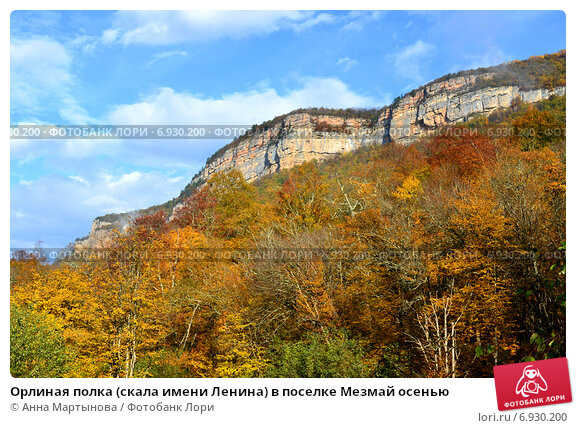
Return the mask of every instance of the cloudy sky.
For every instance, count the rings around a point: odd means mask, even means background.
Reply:
[[[11,14],[11,124],[243,124],[258,123],[300,107],[382,107],[398,95],[447,73],[557,51],[566,47],[565,14],[551,11],[471,12],[271,11],[267,12],[153,11],[102,11],[42,12],[16,11]],[[207,157],[229,141],[187,140],[158,141],[114,140],[11,140],[11,247],[30,247],[40,239],[45,247],[60,247],[89,232],[92,220],[99,215],[147,207],[174,198],[204,163]]]

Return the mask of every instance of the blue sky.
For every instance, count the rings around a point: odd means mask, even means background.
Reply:
[[[258,123],[300,107],[382,107],[399,95],[447,73],[558,51],[566,47],[566,21],[563,11],[268,11],[192,11],[182,12],[160,11],[15,11],[11,16],[11,124],[243,124]],[[31,247],[39,239],[45,247],[60,247],[89,232],[92,219],[103,214],[148,207],[175,197],[211,154],[229,141],[223,140],[126,141],[115,140],[11,140],[11,247]]]

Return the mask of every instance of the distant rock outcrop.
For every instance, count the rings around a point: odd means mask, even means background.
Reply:
[[[87,249],[98,249],[103,247],[111,240],[115,233],[114,231],[125,232],[132,222],[132,220],[140,215],[137,210],[132,212],[119,214],[111,214],[97,218],[93,221],[90,233],[87,237],[77,240],[74,245],[75,250],[81,251]]]

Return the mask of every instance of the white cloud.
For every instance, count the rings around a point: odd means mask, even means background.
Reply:
[[[134,171],[134,172],[122,175],[117,178],[110,174],[106,174],[103,176],[105,185],[110,189],[112,189],[124,186],[128,186],[133,185],[139,182],[142,178],[143,174],[138,171]]]
[[[109,139],[85,139],[80,138],[76,139],[54,140],[40,140],[53,154],[52,158],[60,158],[65,161],[76,161],[89,158],[93,156],[102,155],[109,155],[114,156],[118,149],[122,144],[121,140]]]
[[[166,52],[163,52],[153,55],[153,59],[147,63],[147,67],[152,65],[156,62],[160,60],[174,56],[188,56],[187,52],[183,51],[170,51]]]
[[[218,40],[226,38],[239,39],[254,36],[267,35],[285,28],[299,32],[307,30],[318,25],[335,24],[342,24],[344,30],[360,30],[369,23],[380,19],[384,14],[380,11],[355,11],[344,14],[308,11],[280,11],[220,10],[214,11],[120,11],[116,13],[112,27],[103,31],[101,39],[104,44],[117,43],[128,45],[164,45]]]
[[[381,19],[384,15],[384,11],[351,11],[345,16],[344,20],[348,22],[343,27],[344,30],[348,30],[357,31],[362,30],[365,26],[371,22]]]
[[[32,78],[37,82],[42,83],[46,87],[58,87],[70,80],[68,69],[72,61],[71,57],[65,47],[58,42],[49,38],[26,39],[13,39],[11,43],[11,48],[10,57],[12,70],[20,74],[25,74],[27,78]]]
[[[226,94],[218,97],[208,97],[167,88],[160,88],[133,103],[116,106],[93,122],[126,125],[169,124],[216,125],[249,125],[256,124],[301,107],[378,107],[386,104],[391,100],[374,98],[371,94],[361,94],[356,92],[339,79],[326,77],[305,77],[297,80],[294,89],[283,93],[270,86],[269,82],[261,82],[251,90]],[[165,168],[185,169],[192,173],[196,172],[213,152],[228,142],[227,140],[166,140],[161,142],[150,140],[71,139],[63,140],[39,140],[15,139],[10,142],[11,159],[19,168],[35,162],[48,162],[50,167],[62,171],[67,171],[69,175],[80,176],[85,169],[93,168],[109,158],[112,165],[119,160],[128,159],[131,164],[137,167],[155,167],[160,161]],[[68,104],[70,123],[86,123],[89,119],[80,107],[74,104],[74,98],[62,98],[59,107],[63,116]],[[69,59],[65,50],[55,50]],[[42,124],[42,121],[19,122]],[[170,54],[184,51],[170,51],[163,54]]]
[[[498,46],[492,46],[482,54],[472,55],[467,55],[463,58],[469,61],[465,64],[462,64],[454,67],[454,71],[458,71],[464,69],[473,69],[481,67],[487,67],[497,65],[503,63],[512,59],[509,55],[505,54]]]
[[[358,61],[350,58],[348,57],[343,57],[345,58],[341,58],[337,61],[337,65],[341,67],[344,71],[348,71],[349,70],[354,66],[358,64]]]
[[[334,15],[326,13],[321,13],[314,17],[305,20],[299,23],[294,23],[293,27],[297,32],[306,30],[320,24],[327,24],[336,23],[339,19]]]
[[[99,213],[118,212],[123,212],[141,208],[164,202],[178,195],[186,183],[185,177],[171,177],[165,173],[133,171],[128,173],[117,175],[106,173],[99,174],[91,179],[90,185],[92,189],[88,191],[84,190],[85,186],[75,188],[78,193],[78,203],[91,207],[90,214],[94,215],[94,207]]]
[[[90,229],[90,225],[95,216],[116,212],[124,212],[165,202],[178,195],[188,180],[181,175],[174,177],[166,173],[133,171],[123,174],[98,173],[64,177],[44,176],[32,182],[14,184],[11,190],[11,226],[12,236],[18,238],[10,243],[14,247],[31,247],[37,239],[44,241],[44,247],[57,247],[64,246],[75,238],[86,235]]]
[[[120,11],[116,13],[113,26],[102,33],[102,43],[110,43],[160,45],[193,42],[201,42],[226,38],[238,39],[252,36],[265,35],[284,29],[289,29],[300,32],[322,24],[342,24],[344,30],[361,30],[369,23],[380,19],[385,14],[381,11],[354,11],[342,14],[308,11],[226,11]]]
[[[106,44],[112,43],[116,41],[118,37],[119,31],[118,29],[107,29],[109,30],[104,30],[102,34],[102,42]]]
[[[61,119],[68,123],[78,125],[76,124],[81,124],[94,123],[94,120],[90,114],[81,106],[76,98],[71,94],[61,94],[61,106],[58,110],[58,113]]]
[[[90,183],[89,182],[80,176],[71,175],[67,178],[69,178],[85,185],[88,185],[89,187]]]
[[[407,46],[393,56],[395,70],[397,74],[401,75],[408,78],[414,83],[422,83],[425,77],[423,72],[426,60],[430,58],[431,54],[435,51],[436,47],[432,44],[419,40],[411,45]]]
[[[12,39],[10,49],[11,87],[11,109],[25,109],[29,112],[35,112],[45,100],[55,96],[59,96],[60,91],[68,87],[72,79],[70,68],[72,59],[66,48],[57,41],[47,38],[40,38],[26,40]]]
[[[162,88],[137,103],[117,106],[109,115],[109,122],[115,124],[170,124],[219,125],[226,124],[249,125],[260,122],[302,107],[331,107],[335,108],[358,107],[374,107],[384,105],[386,100],[378,100],[370,96],[358,94],[337,78],[308,77],[301,79],[299,87],[285,94],[281,94],[273,88],[265,87],[245,92],[238,92],[225,95],[219,98],[209,98],[183,92],[177,92],[170,88]]]
[[[123,44],[163,45],[192,42],[201,42],[226,38],[238,39],[256,35],[266,35],[284,28],[302,29],[330,20],[326,13],[314,17],[314,12],[302,11],[196,11],[120,11],[116,13],[112,28],[105,30],[102,34],[102,42],[107,43],[117,42]]]
[[[74,95],[75,78],[71,70],[73,62],[73,57],[70,50],[59,42],[47,37],[24,39],[13,38],[10,47],[10,63],[11,113],[17,115],[25,115],[29,118],[35,115],[40,115],[44,112],[58,112],[61,119],[70,123],[81,124],[92,120],[88,114],[80,105]]]
[[[14,218],[19,219],[23,219],[29,217],[29,215],[17,210],[11,209],[11,214]]]
[[[249,125],[256,124],[301,107],[332,107],[336,108],[359,107],[378,107],[388,103],[390,99],[377,99],[371,96],[357,93],[337,78],[308,77],[300,79],[297,87],[283,94],[262,81],[254,90],[226,94],[220,97],[204,97],[184,92],[178,92],[170,88],[162,88],[134,103],[117,106],[101,118],[98,122],[122,125],[141,125],[168,124],[187,125]],[[156,167],[159,163],[165,168],[173,168],[193,174],[203,165],[206,159],[230,140],[214,140],[198,139],[190,140],[116,139],[63,139],[55,140],[15,139],[10,142],[10,156],[15,165],[23,168],[36,162],[48,162],[50,167],[62,171],[68,171],[68,176],[84,177],[83,172],[92,170],[107,161],[113,165],[120,160],[124,163],[128,161],[137,167]]]
[[[100,44],[101,40],[101,37],[90,35],[80,35],[67,42],[67,46],[76,49],[80,52],[86,55],[93,55]]]
[[[84,200],[84,204],[88,206],[97,208],[102,207],[110,207],[110,212],[115,212],[116,208],[118,208],[118,212],[122,212],[125,205],[125,203],[119,199],[111,195],[107,194],[98,194]]]

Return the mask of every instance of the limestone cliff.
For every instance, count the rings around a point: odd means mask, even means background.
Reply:
[[[93,222],[89,236],[76,240],[74,246],[75,250],[81,251],[87,249],[100,248],[106,245],[114,235],[116,230],[120,232],[125,232],[130,225],[133,219],[137,218],[140,215],[138,211],[127,212],[129,213],[115,214],[110,214],[96,218]]]
[[[522,90],[516,86],[508,86],[473,89],[477,78],[489,79],[491,74],[459,77],[426,86],[400,99],[393,106],[383,108],[375,124],[363,118],[349,118],[303,113],[289,114],[269,128],[238,139],[230,144],[209,160],[201,171],[193,179],[192,184],[199,184],[206,181],[216,172],[237,169],[250,181],[310,160],[321,160],[339,153],[351,151],[365,145],[394,141],[406,144],[411,143],[425,132],[450,124],[462,122],[478,114],[487,114],[496,109],[509,107],[515,98],[530,103],[546,99],[553,95],[565,95],[565,87],[558,87],[553,90],[543,89]]]
[[[552,90],[542,88],[526,90],[522,90],[517,86],[488,87],[474,90],[474,83],[477,78],[490,79],[489,75],[482,76],[470,76],[452,79],[441,83],[428,86],[418,90],[412,95],[406,96],[399,100],[395,106],[385,108],[379,118],[378,125],[385,130],[384,134],[390,139],[409,144],[424,132],[455,123],[463,122],[478,114],[488,114],[496,109],[509,107],[515,98],[527,103],[532,103],[547,99],[554,95],[565,95],[566,87],[558,87]]]
[[[394,141],[404,144],[410,144],[425,133],[450,124],[464,122],[479,114],[488,114],[496,109],[509,107],[515,98],[531,104],[556,95],[565,95],[565,77],[553,81],[562,83],[553,85],[554,89],[543,89],[551,84],[542,85],[541,75],[527,75],[523,68],[530,60],[505,64],[487,69],[477,70],[444,77],[395,100],[393,104],[380,109],[375,117],[369,118],[362,114],[354,115],[323,114],[317,110],[310,109],[284,115],[260,126],[256,126],[252,132],[235,140],[215,153],[189,184],[188,189],[201,185],[217,172],[238,169],[248,181],[312,160],[321,160],[368,145]],[[151,208],[145,211],[110,215],[97,218],[88,237],[78,241],[76,247],[81,248],[99,245],[109,237],[112,229],[122,230],[130,219],[155,210]],[[544,70],[551,75],[547,70],[549,58],[563,58],[565,67],[565,51],[555,54],[537,58],[532,62],[545,62],[537,71]],[[155,209],[164,209],[170,215],[183,199],[184,191],[181,196]]]
[[[252,135],[237,140],[230,144],[217,156],[213,157],[193,180],[193,183],[200,183],[207,180],[216,172],[237,169],[243,174],[247,181],[251,181],[264,175],[287,169],[304,162],[316,159],[320,160],[338,153],[348,152],[365,145],[381,142],[383,135],[372,127],[367,119],[355,118],[346,118],[324,115],[314,115],[306,113],[299,113],[288,115],[269,129],[257,131]]]

